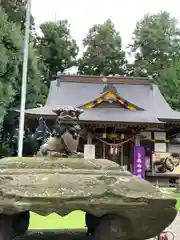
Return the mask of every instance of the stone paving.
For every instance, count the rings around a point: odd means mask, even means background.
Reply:
[[[180,240],[180,213],[179,211],[174,221],[166,230],[172,232],[175,236],[175,238],[173,239],[173,238],[169,236],[169,240],[175,240]],[[152,238],[148,240],[153,240],[153,238]]]

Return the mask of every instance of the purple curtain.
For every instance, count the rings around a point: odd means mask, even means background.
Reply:
[[[144,179],[145,177],[145,150],[143,146],[134,146],[134,167],[133,174],[139,177]]]

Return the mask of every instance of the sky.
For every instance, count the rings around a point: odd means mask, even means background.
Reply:
[[[144,15],[149,12],[154,13],[164,10],[168,11],[173,16],[180,20],[179,4],[178,0],[149,0],[83,0],[32,0],[32,5],[31,10],[34,17],[37,28],[42,22],[54,20],[60,20],[67,19],[71,26],[71,32],[73,37],[76,41],[80,48],[80,54],[83,50],[82,41],[87,34],[90,27],[95,24],[102,23],[109,18],[115,23],[116,30],[120,32],[122,40],[124,50],[131,41],[132,33],[136,25],[137,21],[141,20]]]
[[[180,19],[179,2],[178,0],[165,0],[167,1],[159,0],[104,0],[32,0],[32,13],[35,19],[37,26],[46,21],[68,19],[71,26],[72,35],[77,41],[78,45],[82,45],[82,40],[87,34],[90,27],[94,24],[98,23],[102,23],[109,18],[112,20],[115,25],[116,29],[120,32],[124,47],[130,42],[133,30],[136,26],[136,22],[140,20],[145,13],[149,12],[154,13],[163,10],[170,12],[176,18]]]

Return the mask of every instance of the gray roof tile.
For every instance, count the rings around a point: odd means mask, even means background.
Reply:
[[[161,93],[159,89],[156,85],[149,84],[145,85],[125,84],[114,84],[120,96],[121,97],[135,105],[145,110],[146,111],[132,111],[120,108],[110,108],[112,109],[97,108],[85,110],[85,111],[81,116],[81,120],[104,121],[137,122],[161,122],[157,119],[164,119],[169,120],[173,119],[180,120],[180,112],[173,111],[167,103]],[[71,81],[66,82],[64,81],[60,82],[59,88],[56,81],[52,81],[50,86],[49,95],[46,102],[45,106],[40,108],[26,110],[26,114],[45,115],[55,115],[52,113],[52,109],[58,107],[69,106],[78,107],[82,105],[95,99],[100,96],[104,87],[104,84],[100,83],[71,82]]]

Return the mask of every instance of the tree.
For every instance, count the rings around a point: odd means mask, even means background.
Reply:
[[[10,140],[17,126],[16,115],[12,110],[12,108],[21,106],[20,105],[22,78],[23,54],[23,43],[25,20],[25,1],[17,0],[8,0],[6,1],[2,0],[0,3],[0,72],[0,138],[0,157],[1,155],[1,151],[3,155],[9,152],[9,146]],[[31,108],[36,107],[38,103],[42,103],[45,101],[47,94],[47,87],[44,83],[44,78],[41,70],[43,63],[40,59],[37,51],[34,46],[34,38],[31,33],[29,49],[28,73],[27,96],[26,107]],[[2,121],[3,117],[5,120],[2,125]],[[10,6],[14,7],[11,10]]]
[[[169,13],[165,12],[161,12],[157,14],[146,14],[142,20],[136,24],[136,28],[133,33],[133,43],[130,47],[134,55],[135,53],[134,73],[139,76],[143,76],[152,75],[158,76],[161,70],[169,68],[172,64],[172,62],[179,58],[180,54],[180,31],[178,27],[177,28],[177,23],[176,19],[172,18]]]
[[[42,63],[38,57],[37,50],[33,48],[33,44],[31,43],[30,42],[29,51],[28,68],[27,83],[26,104],[26,108],[34,108],[38,106],[38,104],[44,104],[45,101],[47,96],[48,90],[47,86],[45,85],[43,76],[41,72],[41,65]],[[7,106],[8,111],[4,119],[2,135],[3,143],[6,143],[6,149],[10,152],[11,139],[16,139],[17,135],[17,130],[19,123],[18,118],[17,120],[17,115],[18,114],[11,110],[14,108],[18,108],[20,106],[21,94],[22,74],[23,58],[23,54],[21,54],[21,61],[19,62],[18,69],[18,73],[16,77],[15,76],[15,80],[12,84],[12,88],[14,89],[14,93],[13,100],[10,105]],[[25,137],[24,141],[28,140]]]
[[[21,26],[21,30],[24,30],[25,28],[26,10],[26,6],[27,0],[1,0],[0,3],[0,5],[4,10],[8,17],[8,20],[13,22]],[[35,25],[34,24],[34,19],[31,14],[31,26]]]
[[[53,22],[49,22],[43,23],[40,27],[42,31],[43,35],[39,40],[39,45],[38,43],[39,51],[45,64],[45,71],[49,73],[47,77],[48,81],[53,79],[53,75],[56,75],[58,71],[63,72],[67,69],[76,65],[76,57],[78,53],[78,47],[74,39],[73,40],[70,34],[70,28],[68,22],[69,21],[64,20],[63,21]]]
[[[180,109],[180,55],[180,31],[177,20],[171,17],[169,13],[165,12],[161,12],[157,14],[146,14],[142,20],[136,24],[136,28],[133,33],[133,43],[130,48],[135,55],[134,69],[128,72],[132,73],[136,76],[146,76],[150,75],[154,77],[156,83],[159,87],[165,98],[172,108],[177,110]]]
[[[14,104],[10,106],[18,106],[20,103],[20,98],[21,86],[22,76],[23,54],[22,50],[23,46],[23,40],[25,23],[26,13],[26,0],[1,0],[0,5],[4,11],[7,24],[7,28],[14,44],[18,44],[18,61],[12,62],[13,66],[16,70],[16,74],[12,75],[12,81],[9,81],[13,90],[14,95],[12,100]],[[38,54],[36,50],[33,45],[34,45],[31,40],[29,50],[28,74],[27,97],[27,107],[35,107],[38,102],[44,99],[44,94],[47,94],[47,90],[43,84],[43,77],[41,73],[40,64],[40,59],[38,58]],[[10,55],[8,59],[9,61],[13,61],[14,57],[13,46],[9,44],[8,48],[8,52]],[[13,35],[12,34],[13,32],[11,28],[18,29],[18,33]],[[6,38],[4,30],[0,32],[2,38]],[[2,22],[0,29],[4,23]],[[2,59],[7,59],[2,56]],[[4,76],[0,76],[4,79],[5,81]],[[10,26],[9,31],[8,28],[9,24]],[[3,51],[0,52],[3,54]],[[3,88],[0,89],[3,91]],[[7,38],[8,40],[8,35]]]
[[[28,67],[27,84],[26,108],[32,108],[37,107],[38,104],[44,104],[48,93],[48,88],[44,82],[44,77],[42,74],[41,69],[41,65],[42,63],[39,58],[37,51],[33,46],[34,45],[30,44],[29,51]],[[19,67],[19,73],[14,85],[13,86],[15,90],[16,88],[16,92],[12,106],[15,107],[20,106],[21,94],[22,73],[23,61],[21,61]],[[23,55],[22,58],[23,60]]]
[[[180,110],[180,61],[177,61],[177,62],[160,72],[159,76],[156,80],[156,82],[158,85],[166,100],[174,110]]]
[[[79,73],[89,75],[104,75],[125,74],[125,53],[122,49],[122,43],[121,38],[119,34],[115,29],[115,27],[111,20],[107,20],[102,24],[97,24],[92,27],[89,31],[88,35],[83,41],[83,45],[85,50],[82,57],[79,61]]]
[[[18,75],[19,71],[18,67],[21,61],[22,49],[22,37],[20,29],[17,25],[13,23],[8,21],[8,17],[2,9],[1,7],[0,9],[0,63],[0,117],[3,117],[5,113],[7,108],[11,102],[13,102],[15,94],[15,90],[13,87],[14,83],[15,85],[15,80]]]
[[[15,85],[15,80],[18,75],[19,71],[18,67],[20,63],[21,59],[22,51],[22,42],[23,44],[20,28],[15,23],[11,22],[8,21],[8,16],[0,6],[0,141],[1,139],[1,135],[3,128],[2,129],[3,120],[8,108],[13,101],[14,99],[15,94],[15,90],[13,87],[14,83]],[[5,155],[8,153],[7,148],[4,148],[4,141],[0,142],[0,155]]]

